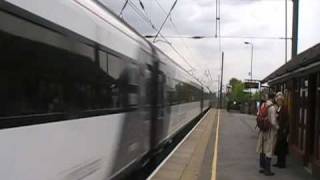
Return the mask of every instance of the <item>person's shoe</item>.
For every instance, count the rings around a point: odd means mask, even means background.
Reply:
[[[286,167],[286,165],[278,165],[277,167],[281,169],[287,168]]]
[[[259,173],[263,174],[264,173],[264,169],[260,169],[259,172]]]
[[[273,176],[274,174],[275,173],[271,172],[271,158],[266,158],[266,162],[264,171],[264,175],[267,176]]]
[[[269,172],[265,171],[264,174],[266,176],[274,176],[276,174],[270,171]]]
[[[280,164],[278,163],[271,165],[274,167],[280,167]]]

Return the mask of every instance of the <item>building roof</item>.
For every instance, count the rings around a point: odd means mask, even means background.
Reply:
[[[292,75],[298,72],[297,70],[302,69],[302,68],[305,70],[312,67],[314,67],[310,65],[320,62],[320,43],[310,48],[299,54],[287,63],[283,65],[266,77],[261,81],[263,83],[272,82],[279,79],[283,79],[290,75]]]

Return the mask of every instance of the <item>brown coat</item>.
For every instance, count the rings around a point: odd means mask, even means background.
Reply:
[[[281,106],[283,107],[279,108],[277,122],[278,120],[279,128],[277,134],[277,141],[275,149],[275,154],[278,155],[286,155],[288,152],[288,144],[287,140],[289,133],[289,125],[288,118],[287,109],[285,106]]]

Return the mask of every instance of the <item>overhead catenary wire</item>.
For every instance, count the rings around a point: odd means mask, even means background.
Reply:
[[[179,38],[182,42],[187,50],[187,52],[189,52],[193,60],[194,58],[195,60],[195,57],[193,53],[193,52],[189,46],[185,41],[184,38]],[[172,17],[170,13],[170,22],[172,26],[176,32],[176,33],[180,35],[182,34],[178,29],[176,25],[173,21],[171,17]],[[159,2],[158,0],[154,0],[159,7],[165,15],[169,14],[163,7]]]
[[[126,0],[119,14],[119,17],[123,18],[123,13],[127,5],[129,0]]]
[[[235,36],[229,35],[231,36],[220,36],[221,39],[253,39],[270,40],[282,40],[286,39],[285,37],[267,36]],[[215,38],[215,36],[208,35],[202,36],[185,36],[167,35],[162,35],[165,37],[171,39],[181,38],[182,39],[206,39]],[[286,38],[289,40],[292,38],[290,37]]]
[[[171,14],[176,5],[178,0],[175,0],[175,1],[169,11],[165,19],[161,25],[153,41],[154,43],[156,39],[161,31],[167,20]]]
[[[159,36],[164,39],[175,53],[188,65],[190,69],[195,69],[188,61],[175,47],[170,41],[168,41],[166,37],[162,35],[152,22],[151,19],[150,19],[142,12],[141,11],[136,5],[129,0],[128,3],[128,4],[136,13],[139,16],[147,23],[150,25],[151,25],[152,29],[159,32]]]
[[[140,10],[135,4],[130,1],[132,0],[128,0],[128,3],[129,5],[137,15],[141,17],[142,19],[143,20],[148,23],[151,27],[152,29],[156,30],[156,28],[154,24],[152,22],[150,18],[149,18],[142,12]]]
[[[129,0],[129,5],[131,6],[138,16],[139,16],[147,23],[151,26],[151,28],[157,32],[158,30],[154,24],[152,23],[151,19],[146,16],[146,12],[144,11],[145,12],[141,12],[139,8],[133,3],[132,4],[131,0]],[[165,38],[167,37],[164,37],[160,32],[159,34],[165,41],[166,42],[169,44],[170,44],[172,43]],[[140,2],[142,3],[141,0]]]

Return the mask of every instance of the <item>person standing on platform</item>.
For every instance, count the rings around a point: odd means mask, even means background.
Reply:
[[[281,168],[286,168],[286,157],[288,153],[288,141],[287,143],[289,132],[289,125],[287,113],[288,112],[287,109],[286,105],[284,103],[284,97],[282,93],[283,92],[278,92],[275,99],[278,106],[277,112],[278,116],[277,119],[279,126],[279,128],[277,134],[277,140],[275,148],[275,155],[277,155],[277,163],[272,166],[276,167]]]
[[[274,174],[271,170],[271,160],[274,153],[274,149],[276,141],[276,137],[278,128],[276,111],[277,107],[274,103],[274,94],[269,93],[266,101],[262,104],[258,113],[257,120],[257,126],[260,130],[258,136],[257,151],[260,155],[260,166],[261,170],[258,172],[263,173],[267,176],[273,176]]]

